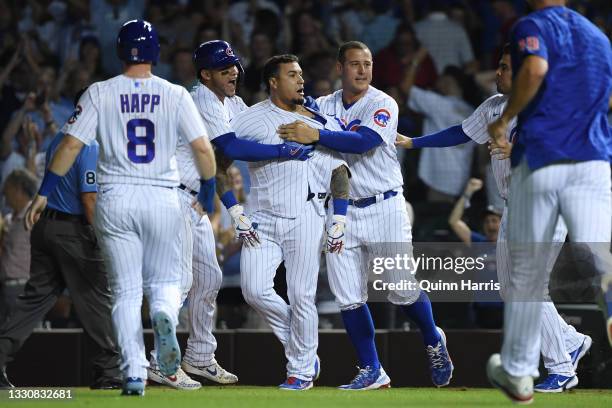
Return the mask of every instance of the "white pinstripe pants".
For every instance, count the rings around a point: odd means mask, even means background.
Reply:
[[[154,186],[119,184],[100,185],[96,206],[95,227],[109,272],[109,282],[113,296],[112,318],[122,357],[121,367],[124,376],[146,378],[146,369],[149,365],[145,355],[141,318],[141,308],[143,292],[147,297],[152,315],[160,311],[167,313],[173,320],[174,324],[178,324],[178,312],[180,305],[180,230],[183,223],[177,195],[175,189]]]
[[[356,308],[366,303],[368,296],[368,257],[394,257],[398,254],[408,253],[412,257],[412,250],[411,246],[412,238],[410,221],[407,213],[405,200],[401,191],[397,195],[364,208],[349,206],[345,234],[345,249],[339,254],[326,254],[330,287],[341,310],[347,310]],[[388,301],[398,305],[408,305],[413,303],[419,298],[420,290],[411,291],[390,291]],[[385,281],[398,282],[402,280],[417,281],[407,269],[385,272]]]
[[[572,377],[575,373],[569,353],[579,347],[584,339],[583,335],[579,334],[574,327],[566,323],[557,311],[553,302],[543,302],[542,309],[541,353],[547,370],[549,374],[559,374]],[[506,240],[507,230],[507,207],[504,207],[498,237],[496,250],[497,270],[498,281],[501,287],[500,292],[502,299],[506,299],[506,292],[510,283],[511,266],[510,249]],[[547,274],[549,278],[567,235],[567,227],[560,216],[553,234],[553,242],[559,244],[550,246],[550,253],[546,269]],[[549,286],[545,283],[545,289]]]
[[[188,241],[192,246],[187,248],[183,257],[188,260],[184,264],[182,284],[183,300],[187,297],[189,313],[190,332],[184,356],[184,360],[198,367],[213,365],[217,342],[212,332],[214,324],[214,316],[217,295],[222,283],[222,273],[216,257],[215,239],[210,221],[207,215],[201,216],[190,206],[196,198],[181,190],[178,192],[182,210],[188,222],[189,228],[188,233],[189,237]]]
[[[241,254],[241,288],[246,301],[262,315],[284,347],[287,360],[287,375],[310,381],[314,375],[314,368],[318,343],[318,317],[315,300],[320,258],[324,228],[324,217],[318,214],[312,202],[307,202],[302,213],[295,219],[282,218],[263,212],[257,212],[251,215],[251,221],[258,223],[258,231],[261,243],[257,248],[243,247]],[[283,260],[285,264],[289,305],[273,290],[273,281],[277,268]]]
[[[533,375],[537,373],[541,339],[542,301],[512,301],[514,294],[533,293],[542,295],[544,287],[548,284],[547,263],[546,245],[533,243],[551,243],[558,220],[561,215],[567,224],[571,241],[585,243],[604,243],[600,245],[589,245],[600,273],[612,274],[612,256],[609,251],[612,229],[612,198],[610,174],[610,164],[602,161],[589,161],[580,163],[550,165],[532,172],[524,161],[513,170],[508,209],[508,237],[512,267],[508,296],[510,301],[505,303],[504,342],[502,349],[502,363],[506,371],[513,376]]]

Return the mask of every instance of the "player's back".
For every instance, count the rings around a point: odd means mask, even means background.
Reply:
[[[342,98],[342,89],[329,95],[316,99],[322,113],[332,117],[341,128],[346,131],[355,131],[361,126],[365,126],[378,133],[383,140],[382,144],[361,155],[355,154],[341,154],[342,158],[346,161],[352,173],[350,194],[352,198],[360,198],[373,196],[394,189],[400,188],[403,184],[403,180],[394,142],[396,138],[398,119],[398,105],[389,95],[373,87],[371,85],[365,95],[351,106],[344,106]]]
[[[513,50],[512,61],[515,76],[518,72],[523,53],[545,53],[548,64],[548,71],[539,92],[527,108],[519,115],[520,143],[528,148],[527,157],[531,166],[535,167],[557,160],[582,160],[605,159],[610,139],[607,120],[608,100],[612,87],[612,54],[609,41],[598,28],[577,12],[564,7],[549,7],[530,14],[519,21],[514,30],[526,24],[535,24],[543,42],[536,36],[518,39],[518,49]]]
[[[134,78],[120,75],[106,81],[96,83],[90,87],[88,91],[92,104],[98,111],[98,131],[97,136],[100,146],[100,152],[98,168],[98,179],[100,184],[110,183],[141,184],[168,186],[178,186],[178,174],[175,156],[179,127],[179,115],[182,98],[189,98],[189,94],[182,88],[158,77]]]

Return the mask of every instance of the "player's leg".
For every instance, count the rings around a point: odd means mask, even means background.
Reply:
[[[330,288],[340,309],[345,329],[356,351],[359,362],[359,373],[350,384],[340,386],[341,389],[353,390],[385,388],[390,386],[390,379],[384,371],[380,363],[375,342],[375,330],[371,314],[367,304],[368,292],[368,284],[367,256],[360,244],[361,233],[365,234],[367,220],[361,218],[362,210],[351,206],[347,214],[347,222],[345,232],[345,247],[340,253],[326,254],[326,259]]]
[[[297,218],[293,220],[285,219],[279,221],[279,233],[283,238],[281,242],[286,271],[287,290],[291,311],[290,337],[285,351],[288,357],[287,372],[288,381],[280,387],[296,389],[303,389],[311,387],[315,375],[318,341],[318,315],[315,302],[320,258],[324,228],[324,217],[319,215],[311,203],[307,203],[303,213]],[[294,381],[290,378],[298,379],[302,381]]]
[[[141,318],[142,292],[142,270],[143,248],[139,237],[135,230],[134,221],[132,215],[136,210],[133,206],[133,186],[125,185],[114,185],[100,191],[98,195],[95,219],[96,234],[99,240],[107,269],[110,288],[113,296],[112,319],[121,355],[121,368],[125,382],[130,378],[141,378],[143,389],[148,364],[145,354]]]
[[[192,195],[188,194],[183,194],[180,190],[178,193],[181,200],[181,204],[183,215],[180,236],[181,254],[180,258],[181,270],[180,290],[181,294],[181,304],[182,306],[192,286],[192,264],[193,250],[191,210]],[[166,375],[162,373],[157,363],[158,336],[154,336],[154,347],[150,353],[150,366],[147,371],[149,380],[161,384],[169,386],[176,389],[185,390],[196,390],[201,388],[201,383],[192,379],[184,372],[182,368],[179,368],[174,375]],[[187,196],[184,204],[183,196]]]
[[[589,161],[571,165],[573,171],[570,180],[570,185],[561,192],[561,210],[568,228],[571,242],[578,243],[593,254],[594,267],[601,275],[601,285],[605,297],[604,312],[607,323],[606,327],[610,344],[612,347],[612,255],[610,251],[610,245],[612,230],[612,196],[609,163],[602,161]]]
[[[222,384],[229,384],[237,382],[238,378],[233,374],[228,372],[219,365],[214,357],[217,343],[212,331],[214,327],[214,317],[217,295],[222,285],[222,272],[217,261],[214,235],[210,221],[207,215],[202,217],[194,210],[190,208],[192,219],[193,245],[193,284],[188,297],[190,332],[182,365],[187,373],[198,378],[203,378]]]
[[[258,223],[258,233],[261,243],[256,247],[242,247],[240,263],[241,277],[241,286],[243,295],[247,303],[257,311],[266,321],[285,348],[289,342],[291,314],[289,305],[274,291],[274,278],[276,271],[282,260],[282,251],[276,233],[276,223],[278,219],[271,215],[263,213],[255,213],[251,218],[252,222]]]
[[[508,241],[512,263],[509,288],[507,288],[504,318],[504,341],[500,358],[495,354],[489,362],[488,373],[493,383],[519,398],[531,398],[533,383],[532,377],[537,375],[541,336],[541,308],[544,295],[544,286],[547,281],[546,260],[553,234],[559,216],[558,211],[557,192],[560,188],[562,177],[552,165],[532,172],[525,162],[513,170],[508,208]],[[515,383],[528,384],[519,390],[512,388]]]
[[[157,364],[161,372],[166,375],[174,375],[180,367],[180,351],[176,337],[176,329],[181,301],[181,280],[183,272],[181,262],[181,252],[185,250],[185,239],[188,239],[185,229],[185,220],[180,210],[178,198],[176,190],[162,187],[148,186],[139,188],[140,200],[149,204],[138,213],[139,217],[134,221],[138,226],[143,245],[143,257],[144,261],[142,275],[144,292],[148,300],[153,328],[156,339],[157,357]]]

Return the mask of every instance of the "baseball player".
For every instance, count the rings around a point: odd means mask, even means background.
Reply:
[[[287,360],[287,379],[279,388],[297,391],[311,389],[319,374],[320,362],[316,354],[318,343],[318,318],[315,301],[320,256],[325,229],[325,216],[324,201],[331,190],[334,215],[327,234],[327,251],[335,256],[342,249],[349,188],[348,170],[345,162],[337,158],[329,151],[322,149],[307,161],[269,161],[249,163],[251,183],[249,206],[251,219],[258,224],[258,232],[261,244],[258,248],[244,247],[241,254],[241,286],[245,300],[262,315],[284,347]],[[265,143],[282,143],[276,132],[279,125],[293,122],[298,118],[318,128],[335,125],[331,120],[303,107],[304,82],[297,56],[281,55],[268,59],[263,70],[263,80],[270,97],[237,115],[232,124],[238,138]],[[289,305],[273,290],[273,279],[279,264],[285,262]]]
[[[322,113],[332,116],[343,131],[320,130],[300,121],[278,128],[282,138],[306,144],[316,142],[321,146],[341,152],[352,172],[350,208],[348,213],[345,250],[337,256],[327,256],[330,286],[341,309],[345,327],[359,357],[359,373],[351,383],[340,387],[347,390],[364,390],[390,387],[390,379],[381,366],[374,342],[374,327],[367,303],[367,253],[370,248],[392,247],[391,243],[411,243],[411,228],[402,191],[403,182],[395,146],[398,112],[397,103],[389,96],[371,86],[372,72],[372,57],[367,45],[353,40],[342,45],[339,50],[337,67],[342,79],[343,89],[316,101]],[[418,291],[390,292],[389,300],[400,307],[420,328],[428,355],[433,383],[439,387],[447,385],[452,375],[453,366],[449,356],[443,331],[435,325],[430,302],[426,293]],[[408,273],[403,279],[414,279],[413,275]]]
[[[517,117],[518,138],[512,150],[511,162],[513,166],[508,205],[507,237],[512,261],[509,286],[505,308],[504,341],[501,354],[492,355],[487,366],[487,374],[492,384],[500,389],[513,401],[527,403],[533,400],[533,378],[537,373],[541,336],[542,302],[526,301],[541,298],[548,281],[547,258],[540,256],[553,240],[555,227],[561,215],[566,224],[571,242],[582,242],[592,253],[596,269],[602,274],[602,289],[610,295],[612,266],[610,247],[612,224],[612,197],[610,173],[610,160],[612,156],[612,141],[607,118],[608,105],[612,87],[612,52],[609,41],[603,33],[583,16],[565,7],[563,0],[528,0],[535,12],[519,20],[512,29],[511,42],[513,86],[504,110],[488,129],[497,149],[508,145],[507,134],[513,119]],[[608,333],[612,345],[610,306],[608,302]]]
[[[187,216],[192,242],[192,251],[187,251],[185,258],[192,259],[191,263],[184,261],[183,298],[188,297],[190,332],[181,368],[175,375],[166,376],[156,367],[154,350],[152,352],[147,376],[150,380],[176,388],[189,390],[201,388],[201,384],[191,379],[185,372],[196,379],[205,379],[221,384],[230,384],[238,382],[238,377],[222,368],[215,359],[216,341],[212,332],[214,321],[215,301],[222,282],[222,273],[217,261],[214,235],[209,219],[191,205],[199,187],[197,171],[189,145],[181,141],[177,149],[177,159],[181,181],[179,195],[183,212]],[[237,237],[246,245],[257,245],[258,238],[252,224],[235,198],[228,181],[227,170],[233,159],[249,161],[285,159],[307,159],[312,147],[284,144],[266,145],[236,138],[229,122],[238,113],[246,109],[246,105],[236,93],[236,86],[243,69],[239,59],[226,41],[214,40],[202,44],[194,51],[193,60],[201,84],[194,88],[191,95],[204,121],[209,138],[216,149],[217,166],[216,183],[218,194],[232,217]]]
[[[121,352],[124,381],[122,395],[144,395],[147,363],[144,350],[140,312],[143,292],[148,298],[157,348],[157,361],[160,371],[167,375],[175,374],[180,364],[180,352],[175,333],[180,302],[180,268],[181,230],[185,224],[180,209],[176,188],[179,184],[175,154],[178,135],[190,142],[199,174],[202,178],[198,199],[205,209],[211,210],[214,193],[216,165],[212,148],[206,137],[206,131],[195,106],[187,91],[151,74],[151,65],[157,62],[160,50],[157,32],[151,24],[142,20],[130,20],[123,25],[117,37],[117,53],[124,66],[122,75],[91,85],[81,98],[73,115],[63,130],[66,135],[56,150],[40,189],[27,214],[27,221],[30,226],[37,220],[46,205],[46,198],[69,168],[82,147],[96,139],[99,144],[98,176],[99,196],[96,203],[95,226],[109,271],[109,278],[114,300],[112,316]]]
[[[541,353],[549,375],[543,382],[535,387],[536,392],[560,392],[574,387],[579,383],[575,370],[579,361],[587,352],[592,344],[592,338],[577,332],[574,327],[568,325],[558,313],[553,303],[549,301],[542,304]],[[474,113],[458,125],[439,132],[411,139],[400,135],[396,144],[407,148],[451,146],[473,140],[478,143],[483,144],[489,141],[487,126],[495,120],[504,111],[512,85],[512,73],[510,51],[510,45],[505,45],[496,74],[497,94],[489,98],[478,107]],[[502,299],[506,299],[511,272],[509,248],[507,242],[507,206],[505,206],[497,239],[496,259],[498,280],[501,286]],[[511,169],[509,157],[500,160],[492,159],[492,171],[500,194],[506,202],[508,198]],[[558,219],[552,241],[559,244],[552,247],[546,269],[548,274],[553,268],[560,249],[567,235],[567,229],[562,218]],[[509,142],[516,132],[516,119],[509,122],[506,137]]]

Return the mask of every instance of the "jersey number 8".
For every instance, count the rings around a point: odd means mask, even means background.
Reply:
[[[147,119],[133,119],[127,122],[127,137],[129,141],[127,145],[128,157],[133,163],[142,164],[150,163],[155,158],[155,147],[154,140],[155,136],[154,123]],[[144,129],[144,134],[137,134],[137,129]]]

